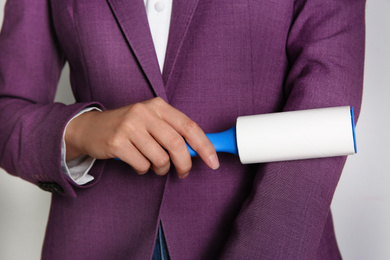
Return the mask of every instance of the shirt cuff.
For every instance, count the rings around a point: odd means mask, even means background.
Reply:
[[[96,159],[91,157],[87,155],[83,155],[76,158],[67,162],[66,161],[66,148],[65,137],[66,129],[69,123],[75,118],[86,112],[94,110],[103,111],[96,107],[89,107],[82,110],[73,117],[69,121],[65,127],[62,140],[61,147],[61,165],[62,173],[66,175],[72,179],[75,183],[79,185],[83,185],[88,183],[95,179],[94,177],[88,174],[89,171],[92,167]]]

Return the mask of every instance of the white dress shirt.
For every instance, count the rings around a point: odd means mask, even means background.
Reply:
[[[169,30],[172,7],[172,0],[144,0],[149,25],[160,69],[161,73],[162,72],[165,59]],[[74,182],[80,185],[86,184],[94,179],[93,176],[89,175],[88,173],[96,159],[85,155],[79,157],[70,161],[66,162],[66,146],[64,136],[65,136],[66,126],[63,134],[62,147],[61,151],[62,157],[61,166],[63,173],[70,177]],[[75,118],[83,113],[93,110],[100,110],[96,108],[92,107],[81,111],[71,119],[68,123]]]

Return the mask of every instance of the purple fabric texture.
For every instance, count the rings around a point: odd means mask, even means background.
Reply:
[[[163,225],[170,257],[176,259],[341,259],[334,234],[330,210],[330,203],[345,162],[345,157],[248,165],[241,165],[237,157],[220,153],[221,168],[216,171],[209,170],[198,158],[193,158],[193,168],[187,180],[178,180],[173,169],[167,176],[161,177],[150,173],[140,177],[125,163],[114,160],[97,161],[90,173],[96,178],[91,184],[79,187],[63,176],[60,169],[60,148],[63,129],[69,119],[82,108],[93,105],[106,109],[112,109],[159,96],[189,116],[207,132],[219,132],[235,125],[236,116],[332,106],[353,105],[358,116],[362,94],[365,29],[364,22],[365,0],[227,1],[196,0],[173,1],[172,19],[164,69],[161,77],[153,46],[143,2],[139,0],[60,1],[48,0],[14,0],[6,2],[5,18],[0,38],[0,165],[8,172],[32,183],[47,182],[57,183],[63,190],[63,194],[53,194],[50,214],[42,255],[42,259],[151,259],[159,220]],[[67,106],[53,103],[58,78],[65,61],[69,61],[72,87],[77,104]]]

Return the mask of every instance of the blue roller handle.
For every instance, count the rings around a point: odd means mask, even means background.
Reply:
[[[230,129],[219,133],[207,133],[206,135],[211,142],[215,148],[216,152],[224,152],[234,154],[238,156],[237,142],[236,139],[236,126],[235,126]],[[199,155],[187,144],[187,147],[192,157],[197,156]]]
[[[236,137],[236,126],[232,127],[232,128],[222,132],[218,133],[207,133],[206,135],[211,142],[215,148],[216,152],[224,152],[234,154],[238,156],[238,151]],[[186,144],[192,158],[193,157],[198,156],[198,155],[186,142]],[[119,158],[115,158],[113,159],[120,160]]]

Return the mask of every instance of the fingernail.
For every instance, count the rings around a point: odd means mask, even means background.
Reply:
[[[209,158],[208,161],[209,159],[209,166],[214,170],[218,169],[220,166],[220,164],[218,158],[216,154],[212,154]]]

